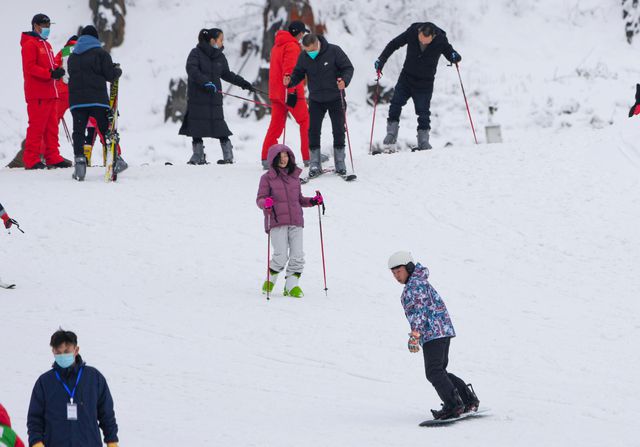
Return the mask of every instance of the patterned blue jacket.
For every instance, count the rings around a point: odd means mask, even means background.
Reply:
[[[449,337],[455,337],[455,331],[446,307],[441,297],[428,281],[429,270],[418,262],[413,273],[409,278],[405,286],[401,297],[401,301],[412,331],[416,331],[421,334],[420,341],[420,345],[435,339]]]

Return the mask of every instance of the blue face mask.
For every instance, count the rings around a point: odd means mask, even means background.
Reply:
[[[41,38],[45,40],[47,40],[49,36],[50,32],[50,28],[42,28],[40,34]]]
[[[75,360],[74,354],[73,353],[69,353],[67,354],[60,354],[54,355],[55,361],[61,368],[65,369],[69,367],[74,364]]]
[[[318,56],[319,52],[319,50],[315,50],[313,51],[309,51],[307,52],[308,56],[312,59],[314,59]]]

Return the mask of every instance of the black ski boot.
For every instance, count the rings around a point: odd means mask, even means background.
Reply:
[[[442,404],[441,410],[431,410],[434,419],[450,419],[459,417],[463,413],[465,406],[459,394],[457,389],[454,389],[451,398],[446,402]]]
[[[479,404],[480,402],[473,388],[472,384],[466,384],[466,390],[465,407],[463,413],[474,412],[478,411]]]
[[[47,165],[48,170],[49,169],[62,168],[69,168],[73,166],[73,163],[69,160],[63,158],[63,160],[57,163],[51,165]]]

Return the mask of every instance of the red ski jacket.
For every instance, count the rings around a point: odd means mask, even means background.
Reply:
[[[59,97],[59,95],[56,83],[51,77],[51,70],[57,68],[54,60],[54,56],[51,45],[34,32],[24,32],[21,37],[22,57],[25,95],[26,101],[41,99],[54,99]]]
[[[274,46],[271,51],[269,78],[269,97],[271,100],[286,101],[284,90],[283,78],[286,73],[291,74],[297,62],[301,49],[298,40],[285,30],[279,30],[276,34]],[[300,83],[294,88],[287,89],[288,93],[296,92],[300,101],[304,96],[304,83]]]

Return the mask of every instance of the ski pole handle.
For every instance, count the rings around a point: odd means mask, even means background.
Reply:
[[[24,234],[25,233],[20,227],[19,223],[14,219],[9,219],[9,220],[18,230]]]

